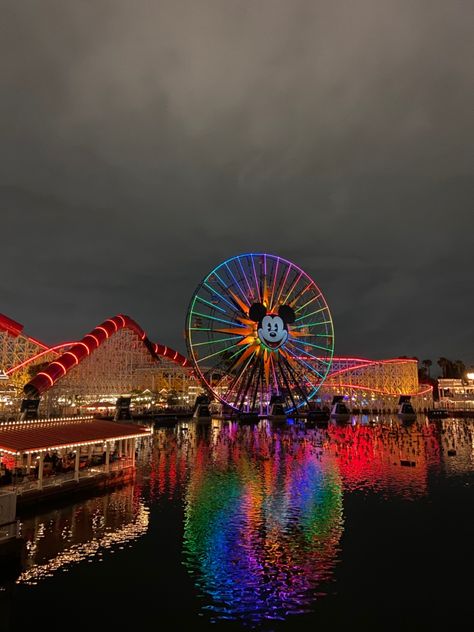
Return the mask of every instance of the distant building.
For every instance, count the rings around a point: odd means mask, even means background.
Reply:
[[[474,409],[474,375],[469,372],[467,379],[445,379],[447,378],[438,379],[439,401],[440,407],[454,409]]]

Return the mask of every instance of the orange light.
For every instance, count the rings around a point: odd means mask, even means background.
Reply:
[[[101,326],[97,326],[96,329],[102,330],[105,334],[107,338],[109,338],[109,334],[105,328]]]

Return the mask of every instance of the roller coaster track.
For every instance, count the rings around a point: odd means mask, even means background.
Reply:
[[[62,344],[47,350],[43,353],[70,345],[70,348],[50,363],[25,385],[24,392],[27,397],[38,397],[54,386],[58,380],[67,375],[69,371],[97,350],[104,342],[122,329],[128,329],[136,334],[150,354],[155,359],[166,358],[183,367],[191,367],[190,361],[180,353],[166,346],[152,342],[147,336],[144,330],[132,319],[128,315],[120,314],[106,320],[87,334],[79,342]],[[20,367],[13,367],[12,372]],[[38,354],[35,359],[42,354]]]

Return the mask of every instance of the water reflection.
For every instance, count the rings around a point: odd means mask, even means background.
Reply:
[[[134,485],[130,485],[104,496],[87,500],[31,518],[24,519],[21,524],[22,534],[26,540],[26,557],[23,571],[16,583],[33,585],[59,571],[68,570],[72,565],[85,560],[92,561],[100,561],[104,552],[117,546],[121,548],[147,532],[150,513],[140,498]]]
[[[310,429],[299,423],[273,425],[266,421],[251,427],[215,420],[208,424],[180,423],[174,428],[154,430],[153,442],[147,443],[140,455],[136,482],[120,489],[22,520],[22,531],[27,543],[27,554],[18,584],[31,586],[50,576],[52,583],[61,581],[59,572],[70,570],[80,562],[107,564],[106,550],[128,546],[148,532],[149,536],[142,542],[152,560],[160,543],[156,536],[158,522],[166,527],[166,537],[182,551],[182,558],[175,561],[177,569],[183,562],[212,621],[227,619],[256,624],[316,609],[326,594],[334,592],[339,562],[349,556],[345,537],[345,555],[341,547],[343,531],[350,522],[348,496],[362,498],[357,505],[363,529],[372,527],[363,495],[386,499],[395,514],[406,503],[434,494],[446,478],[452,482],[474,470],[474,437],[472,421],[447,419],[430,422],[422,417],[409,426],[393,418],[358,418],[350,423]],[[149,524],[149,507],[154,509],[154,524]],[[159,573],[161,567],[156,561],[150,569]],[[184,522],[184,537],[181,543],[180,521]],[[153,582],[140,588],[155,591]],[[344,498],[348,517],[344,525]]]
[[[343,492],[374,493],[387,499],[394,496],[410,501],[428,494],[429,472],[455,468],[472,468],[472,432],[463,421],[449,420],[434,424],[423,418],[409,425],[395,418],[362,418],[350,424],[329,424],[327,428],[308,429],[298,423],[274,426],[264,421],[256,427],[243,427],[214,420],[211,424],[183,423],[174,430],[158,430],[155,436],[154,466],[151,476],[151,493],[173,497],[178,489],[185,499],[184,538],[184,560],[214,619],[238,619],[256,623],[266,619],[283,619],[289,615],[311,610],[320,596],[333,589],[331,583],[335,565],[341,556],[340,541],[343,529]],[[453,444],[457,444],[457,458],[453,458]]]
[[[343,523],[341,484],[333,456],[325,453],[316,445],[293,432],[271,431],[267,425],[258,428],[222,429],[212,442],[198,441],[195,447],[195,466],[191,472],[186,497],[184,542],[185,562],[201,590],[214,599],[208,607],[219,618],[241,618],[255,622],[265,619],[282,619],[289,614],[304,612],[314,600],[316,590],[329,580],[335,563]],[[193,435],[188,433],[189,441],[193,442]]]

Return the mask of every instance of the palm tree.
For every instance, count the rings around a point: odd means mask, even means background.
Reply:
[[[457,373],[457,377],[461,379],[465,379],[466,368],[464,362],[460,360],[456,360],[454,363],[455,369]]]
[[[437,362],[437,363],[440,367],[442,371],[442,377],[445,378],[447,377],[448,369],[450,362],[447,358],[443,357],[440,357]]]
[[[430,359],[426,359],[422,361],[422,365],[424,366],[428,376],[428,379],[430,376],[430,368],[432,365],[433,364],[431,360]]]

